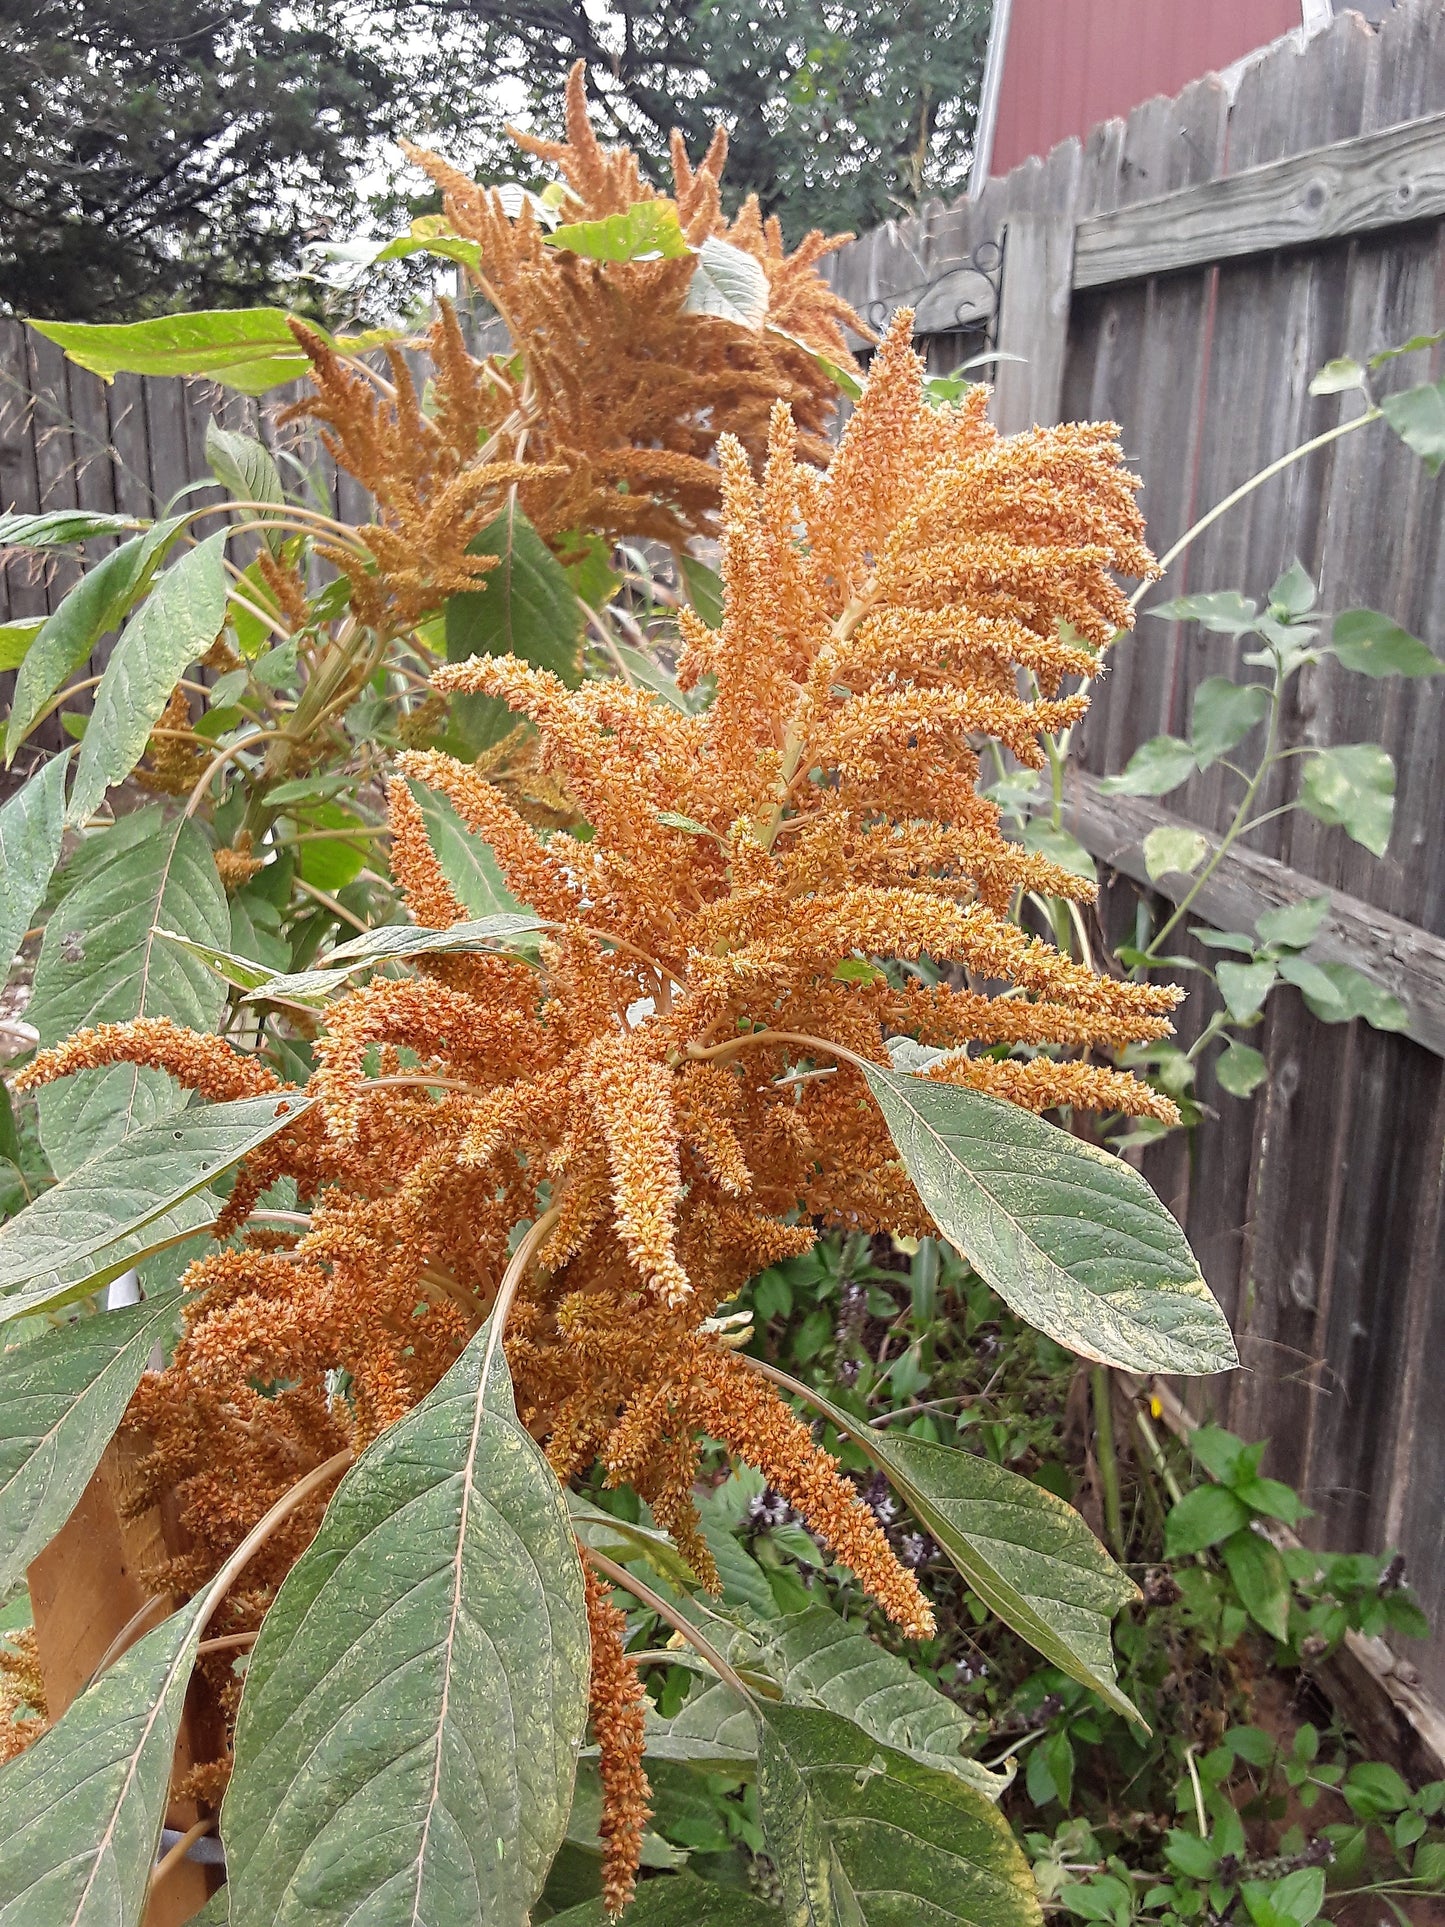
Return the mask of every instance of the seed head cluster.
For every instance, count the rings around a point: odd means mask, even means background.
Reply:
[[[1042,1112],[1059,1104],[1169,1117],[1167,1100],[1088,1055],[1164,1034],[1176,992],[1098,976],[1008,920],[1018,891],[1087,897],[1082,879],[1007,840],[977,781],[990,738],[1027,766],[1041,761],[1038,733],[1076,720],[1085,698],[1066,693],[1130,617],[1116,579],[1153,570],[1113,428],[1077,424],[1001,439],[977,390],[956,406],[930,407],[904,315],[878,351],[866,391],[826,472],[804,459],[788,406],[774,408],[760,465],[733,436],[720,439],[725,610],[719,629],[685,615],[682,684],[714,692],[696,714],[621,681],[563,682],[510,656],[441,669],[437,688],[501,697],[535,733],[534,771],[592,835],[533,822],[486,771],[429,750],[403,752],[390,806],[395,873],[418,922],[445,928],[465,915],[428,843],[408,777],[438,789],[493,851],[507,887],[544,925],[528,946],[435,956],[342,993],[327,1009],[303,1116],[247,1160],[217,1229],[225,1241],[189,1269],[184,1334],[171,1366],[142,1380],[129,1420],[150,1438],[150,1491],[177,1495],[190,1547],[168,1578],[183,1591],[199,1586],[281,1491],[344,1446],[360,1449],[427,1391],[490,1311],[520,1226],[557,1213],[513,1304],[504,1342],[522,1416],[564,1482],[592,1472],[638,1492],[705,1581],[716,1577],[692,1498],[705,1438],[754,1464],[905,1631],[927,1636],[932,1612],[869,1505],[786,1405],[723,1340],[716,1316],[763,1268],[808,1249],[823,1227],[924,1236],[934,1230],[859,1071],[831,1047],[886,1065],[892,1039],[943,1052],[926,1074]],[[154,1023],[90,1032],[37,1059],[29,1084],[119,1057],[161,1067],[210,1098],[282,1086],[228,1044]],[[613,1848],[634,1852],[645,1797],[616,1754],[631,1717],[604,1602],[592,1598],[603,1683],[597,1703]],[[217,1631],[252,1627],[317,1517],[302,1510],[263,1552]],[[295,1210],[256,1209],[281,1178],[295,1185]],[[626,1870],[614,1854],[608,1895],[623,1898]]]

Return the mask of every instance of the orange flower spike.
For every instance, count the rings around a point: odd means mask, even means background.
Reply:
[[[583,1572],[592,1657],[589,1702],[592,1729],[598,1746],[604,1805],[599,1830],[603,1843],[603,1895],[608,1915],[615,1921],[632,1898],[650,1806],[650,1789],[643,1763],[647,1695],[636,1666],[626,1657],[626,1616],[612,1601],[611,1591],[597,1577],[583,1555]]]
[[[691,1295],[692,1285],[677,1259],[674,1244],[677,1208],[681,1195],[678,1130],[673,1108],[673,1072],[646,1058],[628,1038],[610,1036],[599,1039],[583,1058],[579,1082],[590,1100],[607,1147],[612,1172],[618,1232],[640,1274],[658,1288],[666,1302],[677,1303]]]
[[[404,777],[398,775],[388,784],[388,817],[391,834],[391,865],[395,878],[417,923],[430,928],[446,928],[465,919],[467,914],[444,875],[427,832],[425,818]]]
[[[183,1085],[218,1103],[292,1088],[255,1057],[240,1054],[220,1038],[188,1030],[167,1018],[138,1018],[122,1024],[106,1024],[77,1032],[60,1044],[42,1052],[14,1078],[14,1088],[22,1093],[84,1070],[125,1062],[166,1072]]]

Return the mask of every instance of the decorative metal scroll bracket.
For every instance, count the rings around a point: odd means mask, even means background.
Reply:
[[[993,239],[982,240],[965,259],[936,263],[931,277],[903,290],[867,302],[862,309],[864,319],[874,331],[883,332],[897,309],[910,305],[915,311],[915,335],[922,336],[958,332],[978,332],[986,349],[996,348],[1007,239],[1006,227]]]

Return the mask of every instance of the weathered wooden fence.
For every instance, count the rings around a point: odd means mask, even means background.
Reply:
[[[1303,48],[1285,43],[1244,73],[1234,99],[1211,77],[990,182],[979,197],[870,234],[834,259],[833,281],[875,324],[902,303],[916,304],[932,364],[944,367],[991,325],[1001,351],[994,410],[1003,428],[1085,417],[1116,419],[1138,472],[1156,553],[1263,466],[1360,407],[1357,399],[1309,397],[1310,377],[1331,356],[1367,354],[1445,325],[1445,5],[1412,0],[1375,28],[1349,13]],[[1410,1006],[1408,1035],[1317,1023],[1292,989],[1273,994],[1262,1033],[1269,1080],[1249,1102],[1203,1088],[1218,1117],[1146,1154],[1145,1168],[1181,1218],[1239,1334],[1244,1371],[1191,1389],[1192,1407],[1271,1444],[1269,1466],[1304,1489],[1314,1539],[1338,1549],[1399,1547],[1441,1633],[1409,1658],[1437,1694],[1445,1689],[1445,1255],[1441,1160],[1445,1160],[1445,677],[1411,683],[1365,680],[1328,664],[1305,671],[1287,725],[1295,744],[1382,741],[1399,767],[1395,832],[1383,861],[1302,813],[1277,818],[1221,869],[1196,908],[1222,928],[1248,928],[1262,908],[1328,891],[1333,904],[1322,948],[1386,981]],[[1257,598],[1296,555],[1320,581],[1326,608],[1379,607],[1445,652],[1445,488],[1380,425],[1325,448],[1253,494],[1196,541],[1155,597],[1235,587]],[[1103,921],[1116,938],[1128,933],[1147,881],[1139,846],[1150,827],[1180,821],[1216,833],[1229,821],[1238,792],[1216,767],[1160,805],[1099,794],[1096,781],[1157,732],[1183,733],[1193,689],[1208,675],[1235,672],[1240,646],[1225,638],[1145,619],[1100,687],[1073,783],[1073,829],[1106,868]],[[1392,363],[1383,385],[1400,386],[1441,373],[1438,348]],[[1183,1019],[1185,1041],[1198,1034],[1210,1006],[1196,991]],[[972,265],[1003,249],[999,299]]]

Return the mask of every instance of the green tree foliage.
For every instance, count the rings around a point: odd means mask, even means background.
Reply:
[[[811,228],[865,230],[932,195],[958,192],[967,176],[991,0],[911,0],[900,6],[866,0],[616,0],[602,19],[581,0],[542,0],[520,7],[495,0],[433,0],[434,14],[459,31],[450,57],[467,85],[446,89],[456,130],[473,138],[481,178],[514,178],[517,156],[498,130],[480,136],[477,97],[491,94],[511,111],[519,95],[535,132],[555,129],[560,78],[577,58],[588,61],[599,132],[634,147],[659,172],[665,170],[669,129],[679,126],[695,156],[721,120],[732,137],[726,187],[731,204],[755,191],[766,214],[778,214],[790,243]]]
[[[379,15],[370,6],[306,0],[285,7],[259,0],[0,0],[0,61],[5,76],[0,144],[0,307],[28,315],[96,320],[133,317],[186,305],[248,304],[267,299],[293,273],[306,233],[355,209],[354,171],[401,102],[395,58],[383,57]]]

